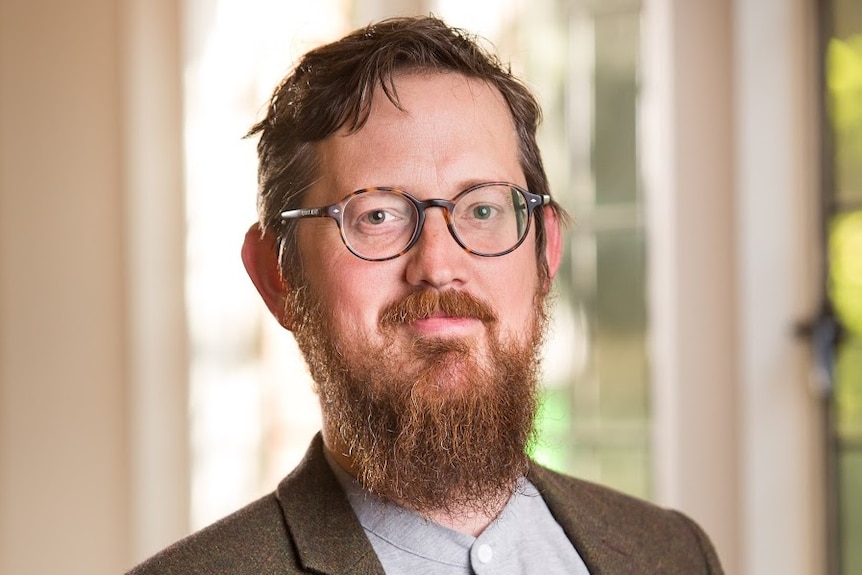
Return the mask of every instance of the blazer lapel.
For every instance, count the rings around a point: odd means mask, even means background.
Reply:
[[[605,519],[612,512],[604,501],[588,490],[576,488],[582,483],[577,480],[555,474],[537,465],[533,465],[528,477],[538,488],[555,519],[560,525],[589,569],[591,575],[600,575],[604,573],[638,572],[631,563],[632,551],[638,543],[626,534],[612,531]]]
[[[300,562],[304,568],[318,573],[334,574],[384,575],[384,571],[346,497],[324,456],[322,439],[318,433],[300,465],[279,484],[276,492],[288,530],[293,540]]]

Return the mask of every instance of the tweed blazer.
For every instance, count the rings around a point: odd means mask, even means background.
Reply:
[[[128,575],[263,575],[312,573],[330,575],[350,574],[384,575],[384,571],[346,497],[324,456],[322,439],[317,435],[299,466],[278,485],[277,490],[218,522],[174,544],[130,571]],[[541,493],[551,512],[583,559],[592,575],[628,574],[637,575],[717,575],[723,572],[716,554],[707,536],[692,520],[677,512],[660,508],[600,486],[562,475],[535,464],[528,476]]]

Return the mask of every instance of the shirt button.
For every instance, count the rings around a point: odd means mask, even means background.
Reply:
[[[481,563],[486,564],[492,560],[493,556],[493,551],[491,547],[487,544],[482,544],[478,549],[478,558]]]

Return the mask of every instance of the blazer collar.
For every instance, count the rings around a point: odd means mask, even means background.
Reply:
[[[599,496],[601,491],[596,493],[584,488],[584,483],[576,479],[560,475],[534,463],[528,476],[538,489],[555,519],[561,526],[592,574],[618,571],[623,566],[627,565],[637,545],[637,541],[626,535],[610,528],[605,518],[614,516],[617,511],[610,509],[609,504]]]

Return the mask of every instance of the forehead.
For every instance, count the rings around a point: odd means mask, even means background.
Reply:
[[[363,187],[385,185],[406,188],[419,195],[447,194],[453,195],[468,185],[482,181],[503,180],[524,185],[524,177],[519,165],[517,134],[510,110],[499,90],[484,81],[453,73],[407,73],[397,76],[394,82],[400,108],[395,106],[379,87],[375,90],[368,120],[360,130],[350,134],[345,128],[317,145],[321,179],[311,192],[325,193],[329,200]]]

